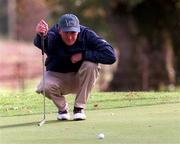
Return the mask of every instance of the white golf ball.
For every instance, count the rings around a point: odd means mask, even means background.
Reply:
[[[105,137],[103,133],[99,133],[101,134],[98,134],[98,139],[104,139],[104,137]]]

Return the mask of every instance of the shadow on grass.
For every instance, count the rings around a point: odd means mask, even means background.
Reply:
[[[36,122],[31,122],[27,123],[13,124],[0,126],[0,129],[13,128],[21,127],[32,126],[38,126],[39,122],[40,121]],[[60,123],[65,122],[72,122],[72,120],[64,121],[52,120],[48,120],[45,122],[45,126],[47,124],[59,123],[62,122]]]

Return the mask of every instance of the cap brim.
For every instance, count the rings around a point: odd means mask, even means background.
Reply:
[[[80,32],[80,28],[74,27],[68,27],[64,28],[61,28],[63,32]]]

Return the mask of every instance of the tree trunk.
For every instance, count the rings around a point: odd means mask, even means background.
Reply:
[[[16,32],[17,22],[16,6],[16,0],[8,0],[8,31],[10,39],[15,39],[17,34]]]
[[[118,64],[117,69],[114,74],[113,78],[108,89],[110,91],[139,91],[154,90],[158,90],[167,83],[167,74],[166,69],[168,68],[169,72],[168,73],[169,77],[172,83],[174,82],[174,73],[172,73],[172,52],[168,51],[167,55],[168,57],[165,62],[161,45],[156,45],[156,37],[154,36],[152,40],[149,39],[145,36],[141,36],[136,34],[136,28],[132,16],[127,17],[122,17],[117,21],[112,23],[111,27],[116,38],[118,38],[117,43],[119,50]],[[169,43],[166,38],[166,47],[168,42]]]
[[[136,37],[134,33],[135,28],[133,24],[133,20],[131,16],[121,16],[121,18],[116,21],[111,20],[111,26],[114,34],[117,39],[116,41],[118,42],[117,45],[120,54],[118,57],[118,64],[116,72],[114,74],[113,79],[110,84],[110,86],[108,90],[117,91],[121,91],[138,90],[142,90],[142,80],[141,82],[142,76],[140,71],[139,58],[139,51],[137,50],[136,43]]]
[[[167,30],[163,30],[162,33],[162,42],[163,40],[162,46],[164,51],[165,57],[165,61],[167,73],[168,76],[169,90],[174,90],[176,81],[175,75],[174,62],[174,55],[172,42],[169,32]]]

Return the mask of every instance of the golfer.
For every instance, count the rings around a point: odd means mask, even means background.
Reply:
[[[95,84],[98,77],[100,68],[99,63],[104,64],[113,64],[116,60],[115,54],[113,49],[111,45],[105,40],[97,35],[94,31],[84,26],[80,25],[79,20],[74,14],[63,14],[60,18],[58,23],[53,26],[49,29],[47,24],[43,19],[37,24],[36,29],[37,34],[34,39],[34,45],[41,49],[41,36],[44,35],[44,51],[47,56],[45,64],[46,68],[45,77],[45,85],[43,88],[43,82],[41,81],[37,88],[37,93],[43,93],[43,89],[45,92],[45,96],[51,99],[58,109],[57,120],[70,120],[70,115],[68,111],[68,104],[66,100],[65,95],[72,93],[76,94],[75,99],[73,113],[73,120],[85,120],[86,116],[84,110],[89,96],[92,89]]]

